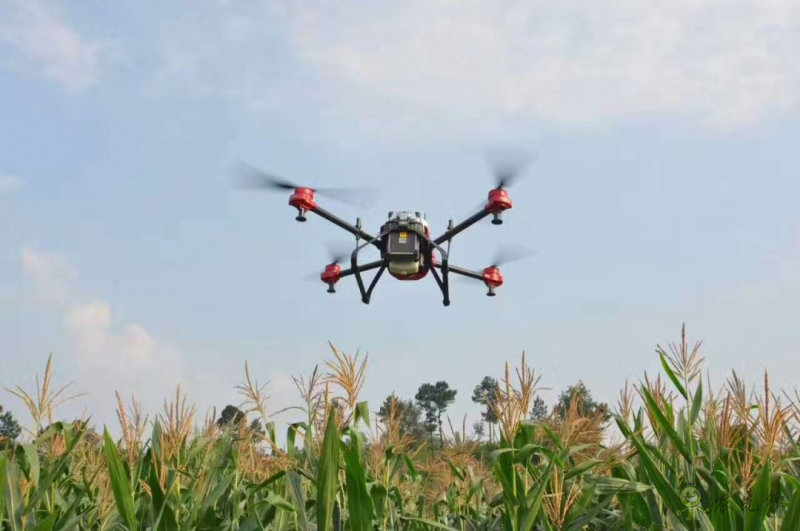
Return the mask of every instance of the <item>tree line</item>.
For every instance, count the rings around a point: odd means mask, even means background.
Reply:
[[[393,393],[384,399],[377,416],[384,422],[392,413],[398,421],[401,434],[408,435],[418,441],[428,440],[433,443],[437,434],[440,443],[444,438],[443,419],[448,409],[455,401],[457,390],[451,388],[445,380],[434,383],[423,383],[412,400],[398,397]],[[581,380],[561,392],[551,410],[540,395],[534,399],[529,416],[531,420],[541,421],[551,416],[562,419],[574,401],[581,415],[588,416],[600,413],[606,421],[610,417],[607,404],[594,401],[590,391]],[[474,387],[471,400],[481,406],[481,420],[472,426],[474,435],[481,439],[487,437],[490,444],[495,442],[495,427],[498,422],[495,405],[500,387],[499,381],[490,376],[486,376]]]
[[[392,393],[384,400],[378,412],[379,419],[384,423],[391,414],[395,417],[401,435],[406,435],[417,441],[443,442],[444,436],[444,421],[447,411],[456,399],[457,393],[445,380],[432,383],[425,383],[420,386],[413,399],[404,399]],[[562,419],[575,399],[581,414],[587,416],[600,412],[607,420],[609,416],[607,404],[595,402],[590,391],[581,380],[561,392],[556,403],[550,409],[540,395],[534,399],[529,416],[531,420],[541,421],[551,416]],[[481,406],[481,420],[472,426],[474,435],[480,439],[488,438],[490,444],[495,443],[495,427],[498,422],[494,406],[497,399],[500,383],[494,377],[486,376],[474,387],[471,400]],[[6,443],[13,443],[22,433],[21,427],[11,414],[0,405],[0,450]],[[221,426],[236,425],[247,420],[247,415],[236,406],[226,405],[216,422]],[[248,427],[255,437],[265,432],[260,419],[254,419]]]

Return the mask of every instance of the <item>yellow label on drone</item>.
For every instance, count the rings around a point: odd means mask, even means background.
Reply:
[[[403,239],[407,238],[407,232],[400,232],[399,237]]]

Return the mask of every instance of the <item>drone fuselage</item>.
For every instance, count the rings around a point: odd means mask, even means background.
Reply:
[[[422,279],[429,273],[432,257],[430,245],[430,233],[428,223],[419,212],[400,211],[389,213],[389,220],[380,228],[383,244],[383,257],[386,261],[389,273],[397,279],[406,281]]]

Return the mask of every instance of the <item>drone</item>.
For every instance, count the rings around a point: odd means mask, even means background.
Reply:
[[[456,236],[490,215],[492,225],[503,225],[503,214],[514,206],[506,188],[520,177],[525,162],[517,161],[495,164],[493,168],[496,186],[488,192],[487,200],[476,208],[476,212],[457,224],[450,219],[446,230],[438,237],[433,238],[425,215],[417,211],[391,211],[376,235],[364,231],[359,217],[352,225],[317,204],[317,196],[325,196],[348,204],[347,195],[357,194],[359,189],[314,188],[294,183],[240,162],[237,173],[241,185],[247,188],[291,193],[287,203],[297,210],[296,221],[305,222],[312,213],[355,236],[355,247],[349,255],[349,268],[342,268],[346,255],[333,256],[318,278],[326,285],[328,293],[336,293],[336,284],[344,278],[354,275],[363,304],[369,304],[374,290],[385,271],[399,281],[418,281],[431,274],[442,293],[444,306],[450,306],[451,274],[483,282],[487,289],[486,295],[493,298],[504,280],[499,266],[531,253],[525,250],[498,255],[491,265],[476,271],[453,265],[449,260],[450,244]],[[360,253],[370,245],[380,251],[380,259],[366,263],[359,263]],[[378,269],[367,287],[362,273]]]

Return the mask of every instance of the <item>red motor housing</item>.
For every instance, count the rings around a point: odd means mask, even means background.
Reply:
[[[295,188],[294,194],[290,197],[289,202],[290,205],[302,211],[313,211],[318,207],[314,201],[314,189],[303,187]]]
[[[512,208],[513,206],[512,200],[505,189],[498,188],[490,191],[488,195],[488,202],[483,209],[489,212],[501,212]]]
[[[494,266],[490,266],[483,270],[483,280],[486,285],[493,288],[499,287],[503,284],[504,280],[501,274],[500,269]]]
[[[325,267],[325,270],[321,273],[320,277],[323,282],[329,285],[334,284],[339,281],[341,277],[341,273],[342,269],[338,264],[330,264]]]

